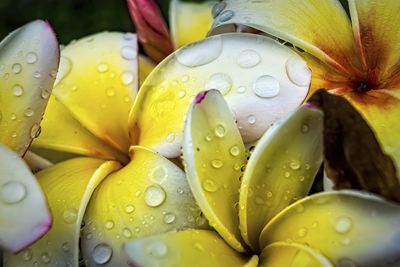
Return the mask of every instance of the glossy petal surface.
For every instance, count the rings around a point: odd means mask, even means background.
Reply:
[[[333,267],[333,265],[321,254],[318,251],[314,250],[308,246],[294,243],[276,242],[264,248],[260,256],[260,262],[259,267],[281,267],[285,266],[296,267]]]
[[[136,95],[138,79],[137,60],[137,49],[136,36],[132,34],[112,33],[104,32],[83,38],[66,46],[62,51],[61,56],[60,68],[53,94],[81,124],[96,136],[122,152],[127,154],[130,144],[127,129],[127,121],[130,108]]]
[[[241,186],[239,206],[240,227],[244,240],[253,248],[258,249],[258,241],[259,235],[265,224],[284,208],[295,201],[302,198],[308,194],[317,172],[322,162],[322,133],[323,115],[320,110],[306,106],[302,106],[297,111],[273,125],[260,140],[254,150],[246,167]]]
[[[232,247],[240,252],[245,250],[240,234],[237,207],[239,196],[240,181],[242,174],[241,168],[246,164],[245,148],[231,112],[221,93],[216,90],[212,90],[199,93],[191,107],[188,114],[183,145],[183,156],[189,184],[197,202],[212,226]]]
[[[181,144],[186,112],[197,93],[205,89],[218,89],[224,96],[235,116],[244,141],[249,142],[257,140],[276,120],[296,108],[302,102],[308,91],[311,74],[304,61],[290,49],[277,43],[269,38],[248,34],[233,33],[211,37],[180,49],[157,66],[142,86],[130,116],[130,130],[132,142],[152,149],[165,156],[173,158],[178,156]]]
[[[4,146],[0,145],[0,237],[0,246],[5,249],[11,252],[17,252],[38,239],[51,228],[52,220],[45,197],[38,183],[28,167],[22,159],[18,157],[15,153]]]
[[[345,11],[338,0],[327,1],[313,0],[298,1],[294,0],[268,1],[254,1],[250,3],[242,0],[231,0],[229,1],[224,1],[224,8],[215,19],[214,27],[227,24],[240,24],[252,27],[289,42],[298,47],[299,47],[340,71],[349,74],[355,74],[360,66],[357,56],[350,21]]]
[[[200,2],[190,2],[179,0],[172,0],[170,4],[169,20],[171,25],[171,31],[174,44],[176,48],[198,41],[206,37],[208,32],[210,29],[213,22],[212,12],[211,12],[213,5],[218,1],[211,0]]]
[[[140,85],[143,84],[144,81],[151,72],[155,68],[156,64],[154,63],[148,58],[142,55],[139,55],[139,81]]]
[[[36,138],[32,144],[34,148],[48,149],[56,152],[65,152],[83,155],[86,156],[107,159],[117,159],[123,162],[128,162],[128,157],[110,145],[93,134],[78,121],[72,115],[64,105],[51,96],[48,105],[44,118],[41,124],[41,133],[38,138]]]
[[[50,25],[46,21],[36,20],[16,30],[7,36],[0,44],[0,142],[5,144],[17,152],[21,156],[24,154],[32,140],[38,134],[40,122],[47,103],[47,98],[42,95],[47,95],[51,92],[57,71],[59,60],[59,47],[54,33]]]
[[[102,160],[86,158],[79,158],[63,162],[36,174],[40,183],[44,190],[50,205],[54,219],[53,226],[51,230],[40,240],[25,250],[15,256],[9,255],[5,255],[5,265],[10,267],[39,266],[47,265],[54,266],[79,266],[79,239],[82,220],[85,210],[91,194],[99,183],[111,172],[116,170],[121,166],[117,163],[111,161],[103,164]]]
[[[82,233],[82,253],[89,266],[126,266],[126,258],[122,256],[121,248],[123,243],[128,240],[178,229],[193,228],[207,228],[208,224],[202,215],[189,189],[184,172],[168,160],[157,154],[146,149],[138,147],[131,147],[132,161],[122,169],[111,175],[101,184],[92,197],[85,216],[85,226]]]
[[[277,215],[264,229],[260,237],[260,246],[263,247],[276,241],[292,241],[316,248],[334,264],[338,266],[363,266],[368,267],[381,265],[398,266],[400,249],[399,243],[400,215],[400,206],[371,195],[354,191],[334,191],[332,192],[320,193],[303,199],[290,206]],[[386,229],[381,231],[376,229]]]
[[[199,230],[188,230],[179,232],[171,232],[164,234],[152,236],[132,241],[128,241],[124,246],[124,251],[127,255],[131,266],[140,266],[144,267],[161,266],[169,266],[184,267],[188,266],[199,267],[207,266],[211,267],[224,266],[242,266],[253,267],[257,266],[257,256],[251,259],[251,264],[246,265],[247,259],[240,255],[228,245],[213,231]]]

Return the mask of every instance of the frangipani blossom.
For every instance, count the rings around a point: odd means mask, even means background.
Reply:
[[[57,40],[50,24],[44,21],[37,20],[27,24],[9,34],[0,44],[0,193],[0,247],[8,251],[17,252],[38,239],[48,231],[52,223],[52,219],[44,195],[31,171],[26,164],[20,157],[24,156],[31,142],[40,132],[39,124],[42,118],[55,78],[59,61],[59,49]]]
[[[313,73],[309,96],[317,89],[324,88],[349,100],[367,121],[376,135],[385,152],[393,158],[398,172],[400,168],[400,145],[399,138],[400,131],[397,127],[400,108],[398,88],[399,84],[399,41],[400,31],[396,30],[399,21],[398,14],[400,7],[400,2],[395,0],[382,1],[370,0],[349,0],[350,19],[338,0],[329,1],[310,0],[302,1],[289,0],[277,1],[257,1],[249,2],[237,0],[218,2],[220,12],[216,18],[214,26],[217,32],[228,30],[230,24],[245,25],[251,27],[288,42],[306,51],[302,55],[307,61]]]

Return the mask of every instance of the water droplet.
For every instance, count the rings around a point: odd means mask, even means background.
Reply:
[[[39,126],[40,125],[35,123],[31,128],[30,135],[31,139],[32,137],[33,139],[38,137],[41,131],[41,127]]]
[[[204,247],[199,243],[197,241],[194,245],[195,248],[200,251],[204,251]]]
[[[207,142],[208,140],[208,142],[212,141],[212,136],[209,134],[207,134],[205,138]]]
[[[132,233],[128,228],[124,228],[122,231],[122,235],[126,238],[130,238],[132,237]]]
[[[161,241],[152,241],[152,242],[148,244],[146,249],[147,253],[154,257],[163,257],[167,254],[168,250],[168,249],[165,243]]]
[[[163,218],[164,223],[169,224],[173,223],[175,221],[176,217],[173,213],[166,213],[164,216],[164,220]]]
[[[212,14],[213,18],[215,18],[225,9],[227,4],[225,3],[227,2],[219,2],[215,4],[212,9]]]
[[[243,86],[240,86],[236,89],[237,93],[242,94],[246,92],[247,88]]]
[[[32,117],[34,115],[34,111],[30,108],[27,108],[24,113],[26,117]]]
[[[218,189],[218,185],[212,180],[208,179],[203,182],[203,186],[204,190],[206,190],[208,192],[216,192]]]
[[[208,90],[215,89],[220,91],[222,93],[221,94],[225,95],[231,90],[232,84],[232,80],[229,75],[228,75],[224,73],[216,73],[212,75],[211,75],[205,85],[207,91]]]
[[[105,224],[105,228],[108,230],[112,229],[114,226],[114,222],[110,220],[108,220]]]
[[[219,21],[221,22],[225,22],[233,18],[234,14],[234,12],[230,10],[226,10],[222,12],[221,12],[219,16]]]
[[[35,71],[33,75],[35,79],[36,78],[40,78],[41,76],[40,72],[36,71]]]
[[[128,85],[132,83],[134,80],[134,76],[131,72],[127,71],[126,71],[121,74],[121,81],[124,85]]]
[[[166,197],[166,193],[163,188],[160,185],[154,184],[147,188],[144,195],[144,199],[146,204],[151,207],[157,207],[161,205],[165,201]]]
[[[0,189],[0,198],[4,203],[9,204],[15,204],[20,202],[26,197],[27,191],[25,185],[17,181],[10,181],[3,184]]]
[[[64,242],[62,245],[62,250],[65,252],[69,252],[71,248],[71,247],[68,242]]]
[[[41,98],[44,99],[48,99],[50,94],[47,90],[43,89],[41,92]]]
[[[273,196],[273,193],[270,191],[267,192],[267,197],[270,198]]]
[[[180,99],[184,97],[185,97],[186,93],[186,91],[182,90],[181,89],[178,93],[178,98],[180,98]]]
[[[230,149],[230,154],[233,156],[238,156],[240,154],[240,150],[238,146],[234,145],[236,146],[232,146]]]
[[[121,55],[124,59],[129,60],[131,60],[136,59],[137,55],[137,51],[132,47],[130,46],[124,46],[121,50]]]
[[[219,57],[221,53],[222,49],[222,38],[219,36],[215,36],[189,45],[179,50],[175,53],[177,61],[181,64],[188,67],[195,67],[207,64],[213,61]]]
[[[309,126],[307,124],[303,124],[301,127],[301,131],[302,133],[306,133],[309,132]]]
[[[111,87],[109,88],[107,88],[106,91],[106,95],[110,97],[116,96],[115,95],[115,89]]]
[[[51,259],[50,255],[49,254],[45,252],[46,253],[42,253],[41,258],[41,260],[42,262],[48,264],[46,263],[50,263]]]
[[[260,63],[261,59],[261,58],[257,52],[253,50],[245,50],[239,54],[237,61],[238,65],[243,68],[250,68],[254,67]]]
[[[95,263],[98,264],[102,265],[105,264],[110,261],[111,257],[112,257],[113,251],[111,247],[106,244],[99,244],[93,249],[92,256],[92,257]]]
[[[269,75],[263,75],[256,80],[254,84],[254,88],[253,89],[256,95],[262,98],[270,98],[274,97],[278,95],[280,91],[280,85],[278,80],[273,77]]]
[[[300,213],[304,212],[305,208],[304,205],[300,204],[298,204],[295,208],[295,210],[299,213]]]
[[[289,178],[290,177],[290,173],[289,172],[285,172],[284,175],[285,178]]]
[[[298,230],[298,236],[301,237],[301,238],[306,236],[308,232],[307,228],[303,228],[305,227],[301,228]]]
[[[351,244],[351,239],[347,237],[346,237],[342,239],[341,242],[343,245],[347,245],[346,246]]]
[[[72,85],[74,86],[71,86],[70,90],[73,92],[77,91],[78,87],[76,85]]]
[[[215,134],[216,136],[221,138],[225,136],[226,132],[225,127],[223,125],[219,124],[215,129]]]
[[[305,61],[298,57],[298,56],[294,56],[290,58],[289,58],[286,63],[286,72],[288,76],[289,79],[295,84],[299,86],[307,86],[310,84],[311,78],[311,71],[308,67]]]
[[[70,209],[65,210],[63,214],[64,222],[68,224],[72,224],[76,222],[78,214],[78,213],[77,209],[73,208],[68,208]]]
[[[103,73],[107,71],[108,71],[109,68],[107,64],[105,63],[100,63],[97,67],[97,69],[99,73]]]
[[[37,53],[31,52],[30,52],[26,55],[25,59],[28,64],[32,64],[36,62],[38,58],[36,54]]]
[[[166,138],[166,140],[168,143],[172,143],[175,139],[175,133],[169,133]]]
[[[346,233],[351,230],[352,226],[352,221],[349,217],[343,216],[338,218],[337,218],[336,222],[335,227],[336,232],[343,234]]]
[[[250,115],[249,117],[248,115],[247,122],[252,125],[255,124],[257,119],[256,118],[254,115]]]
[[[300,169],[301,166],[299,162],[297,161],[292,161],[289,163],[289,167],[293,170],[297,170]]]
[[[22,254],[22,257],[24,261],[30,261],[32,258],[32,254],[30,250],[31,249],[29,249],[25,250]]]
[[[23,95],[24,91],[23,87],[21,85],[17,84],[15,85],[14,85],[12,89],[13,93],[14,96],[18,97]]]
[[[134,40],[135,39],[135,35],[131,33],[127,32],[129,33],[125,33],[123,36],[124,39],[128,41],[130,40]]]
[[[12,65],[12,71],[16,74],[20,73],[22,71],[22,67],[21,64],[17,63],[16,63]]]
[[[135,208],[133,205],[127,205],[125,209],[125,212],[129,214],[133,212],[134,212]]]
[[[211,166],[217,169],[221,168],[223,166],[223,162],[221,160],[215,159],[211,161]]]

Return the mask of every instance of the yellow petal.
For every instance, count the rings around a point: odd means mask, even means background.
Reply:
[[[132,266],[153,267],[152,266],[201,267],[206,266],[210,267],[229,266],[236,266],[257,267],[257,255],[250,259],[251,264],[246,265],[247,259],[228,246],[215,232],[203,230],[187,230],[185,231],[168,233],[126,242],[123,249],[129,259],[129,263]]]
[[[333,265],[321,254],[317,251],[307,246],[299,244],[294,243],[276,242],[264,248],[260,257],[260,263],[259,267],[281,267],[285,266],[302,267],[333,267]]]
[[[144,81],[151,72],[155,67],[156,65],[148,58],[142,55],[139,55],[139,79],[140,85],[143,84]]]
[[[214,27],[231,24],[244,25],[257,29],[279,38],[305,50],[336,69],[348,74],[355,74],[360,66],[355,47],[350,21],[345,11],[338,0],[327,1],[313,0],[306,0],[302,1],[292,0],[270,1],[258,1],[249,3],[241,0],[219,2],[220,8],[214,8],[219,10],[214,22]],[[220,31],[217,27],[216,31]]]
[[[190,2],[179,0],[172,0],[170,4],[169,17],[172,36],[175,47],[178,48],[183,46],[205,38],[212,24],[213,20],[211,12],[213,6],[216,2],[216,0],[209,0],[201,2]]]
[[[4,249],[15,253],[37,240],[49,230],[52,223],[52,219],[43,193],[39,185],[26,164],[15,153],[4,146],[0,144],[0,240],[0,246]]]
[[[85,225],[82,238],[82,252],[91,267],[102,264],[106,266],[126,266],[126,258],[122,256],[121,248],[123,243],[127,240],[184,228],[209,228],[206,220],[202,215],[189,189],[184,172],[171,162],[159,155],[146,149],[134,146],[131,150],[132,161],[122,169],[108,177],[95,192],[92,197],[85,216]],[[102,251],[107,253],[103,255]]]
[[[400,231],[400,206],[371,195],[354,191],[335,191],[317,194],[303,199],[290,206],[277,215],[264,229],[260,237],[260,247],[264,247],[269,244],[280,241],[292,241],[313,247],[322,253],[336,266],[362,266],[368,267],[391,264],[399,263],[400,248],[399,243]]]
[[[253,249],[258,249],[258,240],[260,232],[269,220],[288,205],[308,194],[317,172],[322,162],[322,131],[323,115],[320,110],[306,106],[302,106],[294,113],[283,120],[278,122],[261,138],[251,156],[246,168],[241,185],[239,207],[240,228],[244,239]]]
[[[237,206],[239,199],[240,180],[242,175],[241,169],[246,163],[245,149],[238,129],[235,123],[232,113],[220,92],[216,90],[212,90],[199,93],[191,107],[188,114],[183,145],[183,154],[188,181],[195,198],[201,209],[210,223],[229,245],[241,253],[245,250],[239,229]]]
[[[137,61],[137,49],[136,36],[129,33],[112,33],[104,32],[83,38],[68,45],[61,52],[60,70],[53,93],[56,97],[82,125],[99,138],[122,152],[127,153],[130,145],[127,126],[128,114],[136,94],[138,80]]]
[[[16,30],[6,37],[0,44],[0,142],[5,144],[17,152],[21,156],[25,153],[33,138],[35,138],[39,130],[39,126],[47,101],[46,95],[51,92],[55,78],[59,61],[59,47],[54,33],[50,25],[46,21],[36,20]]]
[[[20,253],[16,255],[5,254],[4,266],[17,267],[45,266],[79,266],[79,239],[82,220],[85,210],[91,194],[96,187],[109,173],[120,168],[119,164],[111,161],[107,162],[98,159],[84,158],[78,158],[72,160],[63,162],[45,170],[37,174],[39,182],[45,192],[52,211],[54,220],[52,229],[41,239],[31,246]]]
[[[274,121],[298,107],[304,99],[308,91],[311,74],[304,61],[295,53],[287,47],[279,44],[269,38],[250,34],[233,33],[211,37],[180,49],[159,64],[142,85],[130,116],[130,130],[132,142],[151,148],[165,156],[173,158],[179,156],[186,112],[197,93],[205,89],[218,89],[224,96],[235,116],[240,130],[245,142],[258,140]]]
[[[110,145],[93,134],[88,130],[77,120],[73,116],[63,104],[56,100],[54,96],[51,96],[49,102],[44,118],[41,124],[41,133],[38,138],[35,139],[32,145],[36,149],[43,149],[54,150],[58,152],[65,152],[83,155],[93,157],[107,159],[116,159],[122,162],[128,162],[128,157]]]
[[[400,70],[398,66],[398,62],[400,55],[400,32],[396,30],[400,22],[398,14],[400,10],[400,2],[396,0],[379,1],[375,0],[350,0],[349,5],[350,11],[356,43],[359,49],[362,60],[364,64],[365,72],[368,76],[367,79],[371,83],[383,83],[386,88],[393,81],[398,84],[400,80],[397,76]]]

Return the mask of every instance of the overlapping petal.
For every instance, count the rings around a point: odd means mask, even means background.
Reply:
[[[171,33],[175,47],[178,48],[205,38],[212,24],[213,20],[211,11],[212,7],[216,2],[215,0],[209,0],[201,2],[191,2],[179,0],[171,0],[170,5],[169,20],[171,29]]]
[[[290,206],[277,215],[264,229],[260,237],[260,246],[264,247],[269,244],[280,241],[292,241],[316,248],[334,264],[340,266],[397,266],[400,260],[399,232],[400,226],[400,206],[371,195],[354,191],[335,191],[324,193],[319,193],[303,199]]]
[[[60,68],[55,87],[53,93],[57,100],[62,103],[72,116],[94,135],[119,151],[126,154],[130,145],[127,126],[128,115],[137,91],[138,81],[136,36],[132,34],[112,33],[105,32],[83,38],[68,45],[62,50]],[[47,128],[42,131],[57,131],[57,127]]]
[[[28,167],[18,155],[4,146],[0,145],[0,237],[0,246],[7,250],[15,253],[37,240],[49,230],[52,224],[52,220],[45,197],[38,183]]]
[[[259,267],[281,267],[285,266],[302,267],[333,267],[332,263],[316,250],[313,249],[308,246],[294,243],[276,242],[264,248],[260,256],[260,262]]]
[[[77,158],[53,166],[37,174],[38,181],[44,190],[53,214],[53,225],[51,230],[41,239],[28,248],[16,255],[4,254],[4,266],[16,267],[49,265],[50,266],[79,266],[79,243],[80,231],[82,220],[87,204],[92,193],[99,183],[110,173],[121,167],[118,162],[104,162],[103,160],[87,158]]]
[[[213,231],[201,230],[187,230],[179,232],[171,232],[164,234],[152,236],[132,241],[128,241],[124,246],[124,252],[128,255],[130,266],[173,266],[182,267],[191,266],[195,267],[210,266],[237,266],[256,267],[258,262],[258,257],[254,256],[248,259],[239,254],[230,247]]]
[[[208,223],[201,213],[190,191],[184,172],[170,161],[151,151],[140,147],[132,147],[131,152],[131,162],[122,169],[108,177],[98,188],[91,198],[85,217],[85,226],[82,232],[82,255],[87,259],[89,266],[126,266],[126,258],[121,255],[121,248],[123,243],[128,240],[178,229],[193,228],[208,228]]]
[[[221,93],[215,90],[198,93],[189,111],[185,128],[183,151],[184,163],[190,187],[198,204],[210,223],[229,245],[240,252],[245,250],[239,229],[237,206],[239,199],[240,180],[242,175],[242,169],[246,163],[246,157],[244,145],[232,114]]]
[[[217,4],[222,7],[218,8],[219,12],[214,23],[214,27],[230,24],[242,24],[262,31],[279,38],[303,49],[339,71],[349,75],[358,74],[361,66],[356,50],[349,18],[338,0],[327,1],[313,0],[298,1],[294,0],[268,1],[254,1],[250,3],[245,1],[237,0],[231,1],[224,1]]]
[[[191,102],[199,91],[206,89],[218,89],[223,94],[235,116],[240,130],[245,142],[255,141],[265,132],[274,121],[293,110],[302,102],[308,91],[311,74],[304,61],[290,49],[266,37],[247,34],[233,33],[211,37],[180,49],[157,66],[142,86],[130,115],[130,133],[133,142],[152,149],[168,157],[177,157],[181,146],[185,116]]]
[[[246,168],[241,185],[239,207],[240,227],[243,237],[248,244],[256,250],[258,249],[258,238],[265,224],[284,208],[295,201],[304,197],[308,194],[317,172],[322,162],[322,133],[323,115],[320,110],[307,106],[302,106],[294,113],[278,122],[261,138],[251,156]]]
[[[16,30],[7,36],[0,44],[0,142],[5,144],[17,152],[21,156],[24,154],[32,140],[39,132],[39,124],[42,118],[47,102],[47,98],[52,89],[56,75],[59,62],[59,47],[54,33],[49,23],[40,20],[36,20]]]

